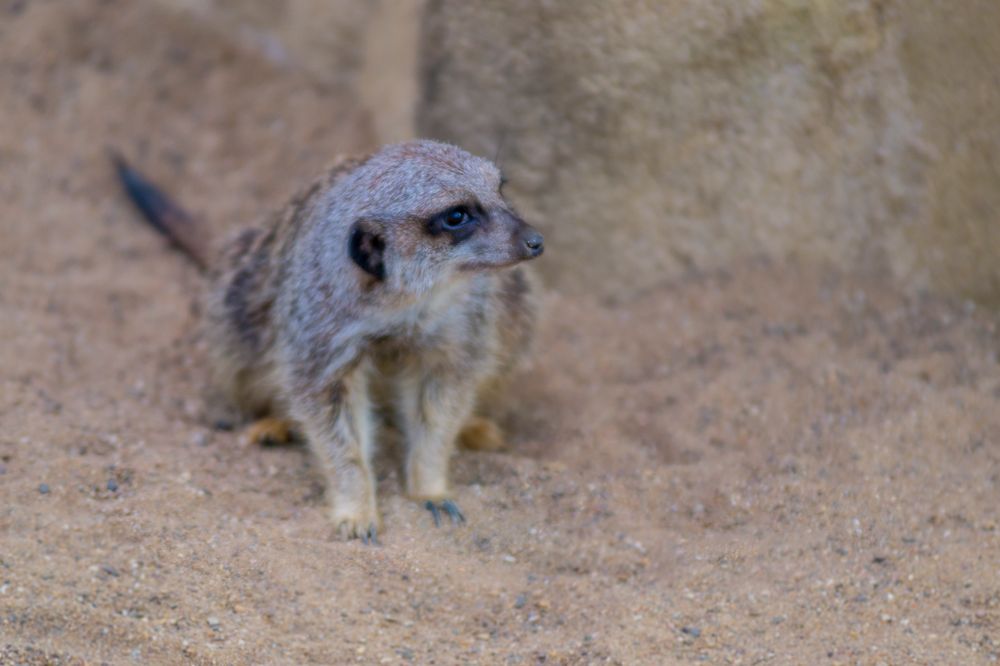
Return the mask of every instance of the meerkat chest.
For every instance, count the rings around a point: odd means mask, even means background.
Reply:
[[[426,348],[460,343],[474,333],[472,325],[483,320],[483,311],[488,297],[481,285],[476,283],[458,282],[435,290],[425,298],[399,312],[387,328],[385,339],[390,345],[405,348],[419,347]]]

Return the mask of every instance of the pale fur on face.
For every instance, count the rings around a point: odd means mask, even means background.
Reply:
[[[343,229],[345,222],[362,220],[382,236],[385,244],[385,287],[387,291],[415,296],[429,293],[438,284],[449,281],[458,271],[472,267],[482,270],[510,265],[522,259],[516,235],[523,224],[500,193],[501,173],[494,164],[451,145],[430,141],[416,141],[387,146],[376,153],[330,190],[323,215]],[[484,212],[480,226],[470,238],[454,244],[445,236],[430,238],[426,222],[434,216],[457,206],[477,207]]]

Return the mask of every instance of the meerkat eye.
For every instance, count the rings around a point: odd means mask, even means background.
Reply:
[[[444,226],[449,229],[456,229],[466,224],[472,220],[472,216],[467,208],[463,206],[457,207],[447,212],[444,217]]]
[[[485,214],[477,204],[471,205],[460,205],[446,209],[430,218],[426,223],[427,232],[433,236],[446,232],[454,244],[460,242],[474,234],[480,220],[486,218]]]

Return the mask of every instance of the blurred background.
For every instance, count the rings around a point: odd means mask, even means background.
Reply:
[[[904,4],[885,0],[773,0],[754,2],[519,2],[300,0],[289,3],[260,0],[151,0],[118,11],[80,1],[38,8],[77,23],[65,36],[14,18],[28,3],[11,0],[5,20],[8,42],[53,39],[45,59],[68,47],[123,82],[81,80],[81,93],[107,105],[160,104],[143,117],[146,136],[120,135],[192,158],[223,149],[194,136],[165,139],[171,128],[186,124],[216,133],[218,142],[247,142],[240,164],[259,173],[274,159],[305,164],[292,175],[316,169],[312,159],[418,136],[444,139],[502,162],[519,205],[551,234],[557,249],[541,268],[558,287],[603,291],[642,288],[691,268],[719,267],[741,256],[787,257],[885,276],[910,289],[930,290],[996,304],[1000,298],[998,152],[1000,148],[1000,41],[991,38],[1000,22],[1000,7],[989,0]],[[30,72],[9,72],[7,105],[30,102]],[[244,117],[277,88],[289,91],[268,108],[272,132]],[[330,107],[324,119],[305,109],[317,103]],[[142,42],[141,53],[125,51],[122,39]],[[228,111],[211,109],[217,96]],[[250,109],[231,98],[255,100]]]
[[[0,664],[185,663],[995,663],[1000,657],[1000,528],[1000,379],[996,309],[1000,302],[1000,3],[990,0],[0,0]],[[546,234],[546,255],[535,264],[548,285],[537,361],[515,388],[505,452],[458,454],[453,478],[468,527],[432,530],[423,511],[403,498],[391,462],[379,473],[384,545],[370,550],[330,539],[321,476],[302,447],[250,449],[204,423],[199,395],[207,379],[197,321],[202,278],[142,224],[118,190],[106,150],[119,149],[218,233],[260,222],[336,156],[418,136],[444,139],[501,163],[514,204]]]
[[[502,162],[522,208],[548,228],[558,249],[542,268],[559,286],[612,291],[647,286],[686,269],[716,267],[740,256],[794,257],[850,270],[877,271],[914,289],[932,289],[996,304],[1000,295],[1000,242],[998,170],[1000,111],[1000,6],[991,1],[897,3],[884,0],[717,2],[468,2],[460,0],[245,2],[178,0],[161,4],[184,12],[273,62],[349,92],[368,115],[375,144],[424,135],[447,140]]]

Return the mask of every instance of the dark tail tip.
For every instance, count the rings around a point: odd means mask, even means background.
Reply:
[[[109,148],[110,155],[121,183],[128,197],[153,227],[163,235],[171,237],[170,229],[166,221],[167,216],[178,210],[164,193],[128,164],[119,152]]]
[[[202,269],[206,268],[205,250],[203,244],[198,242],[196,224],[189,214],[176,204],[161,190],[139,172],[130,166],[121,154],[112,148],[108,148],[109,155],[125,192],[136,207],[153,228],[169,239],[189,256]]]

